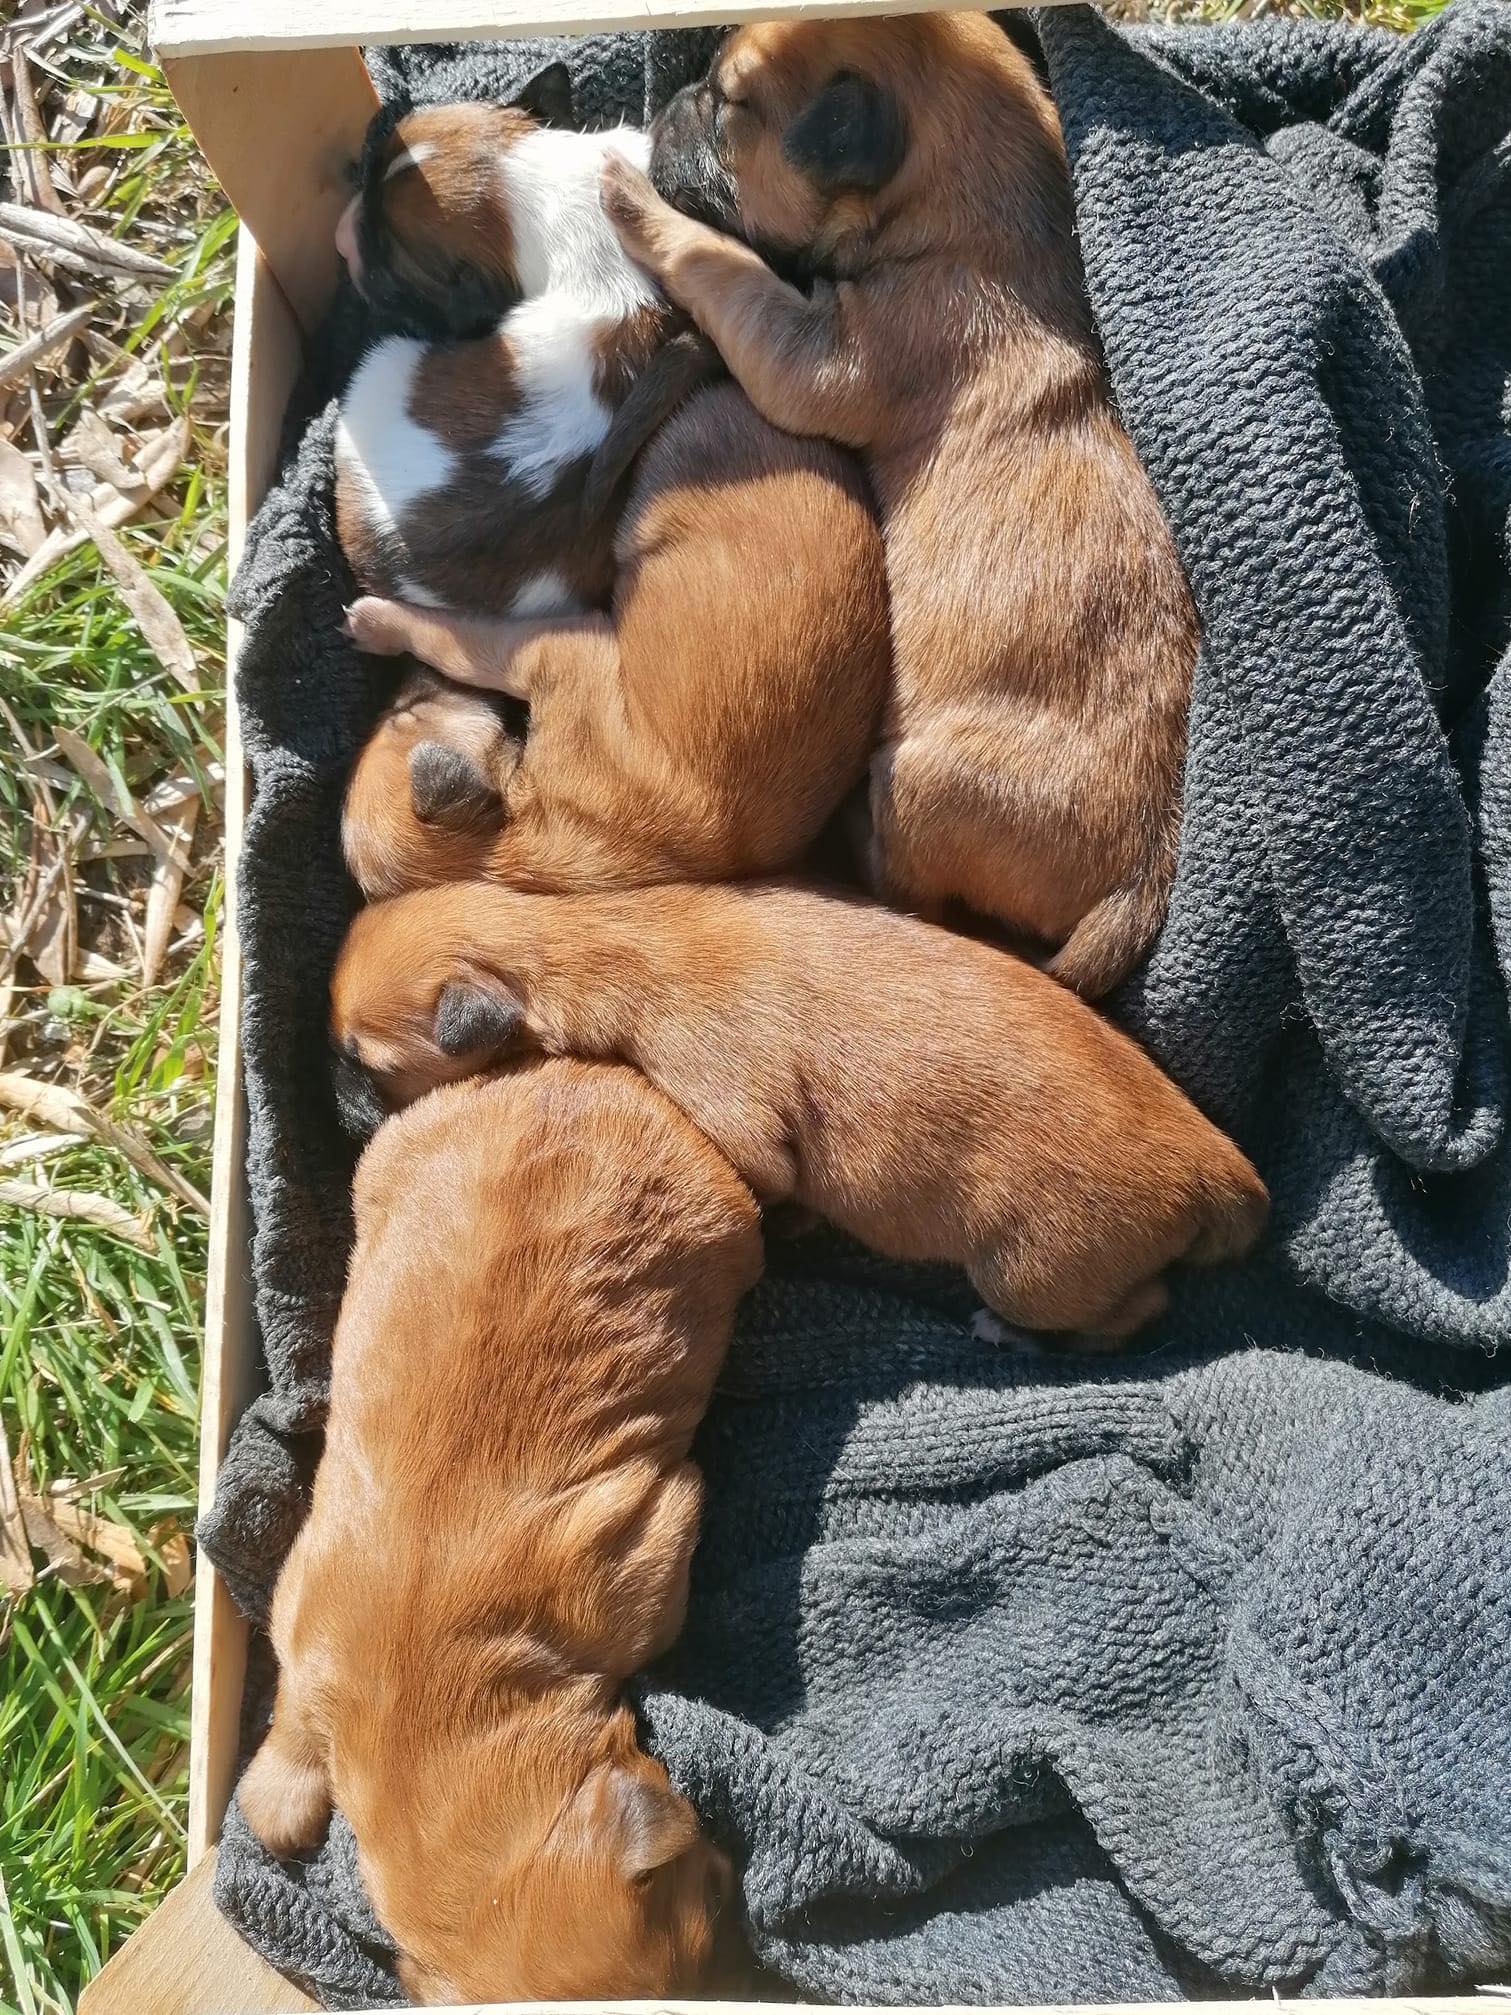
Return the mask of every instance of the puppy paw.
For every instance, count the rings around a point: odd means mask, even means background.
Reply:
[[[1030,1339],[1024,1331],[1014,1328],[989,1309],[983,1307],[977,1311],[971,1322],[970,1333],[974,1339],[994,1346],[1011,1350],[1020,1355],[1039,1356],[1045,1354],[1042,1347]]]
[[[647,176],[623,155],[611,151],[606,155],[600,173],[600,199],[605,213],[614,225],[627,252],[640,263],[654,267],[657,247],[656,219],[663,205]]]
[[[365,596],[353,602],[345,611],[342,632],[364,652],[375,655],[399,655],[408,648],[404,613],[398,604],[377,597]]]

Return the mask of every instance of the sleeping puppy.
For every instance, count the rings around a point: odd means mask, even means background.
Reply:
[[[502,786],[495,747],[479,748],[477,698],[433,699],[407,794],[394,770],[395,724],[386,720],[357,763],[346,808],[347,857],[364,893],[373,898],[459,875],[486,876],[518,887],[561,891],[768,873],[796,863],[865,769],[881,707],[889,660],[885,566],[879,533],[857,468],[827,444],[799,440],[768,425],[731,383],[701,389],[656,434],[637,465],[612,552],[616,583],[609,611],[534,622],[502,622],[367,598],[349,610],[350,633],[369,651],[407,651],[446,675],[529,703],[529,738]]]
[[[643,443],[697,384],[723,369],[706,340],[686,332],[686,319],[622,253],[598,202],[598,170],[613,151],[644,163],[649,139],[630,127],[588,136],[541,122],[563,109],[552,100],[565,73],[558,64],[514,104],[445,104],[414,111],[378,136],[336,238],[360,291],[391,309],[429,308],[466,326],[491,319],[487,334],[443,344],[391,336],[368,351],[342,398],[336,438],[336,518],[340,542],[361,588],[370,593],[495,614],[536,614],[601,605],[610,594],[612,532],[626,472]]]
[[[367,908],[353,923],[332,979],[332,1034],[346,1074],[381,1111],[527,1048],[627,1061],[669,1096],[765,1200],[793,1198],[887,1256],[961,1264],[993,1311],[1021,1327],[1121,1338],[1164,1308],[1164,1270],[1177,1259],[1203,1264],[1242,1256],[1260,1234],[1267,1197],[1256,1171],[1132,1042],[1040,971],[996,949],[866,903],[783,885],[659,887],[631,894],[553,897],[461,883]]]
[[[931,910],[957,900],[1055,951],[1048,970],[1087,996],[1104,992],[1142,958],[1160,927],[1174,871],[1189,689],[1198,643],[1196,616],[1166,524],[1113,407],[1077,261],[1068,171],[1056,113],[1027,60],[986,16],[958,15],[754,25],[727,38],[706,80],[678,95],[655,126],[649,179],[625,156],[604,162],[605,202],[627,248],[710,336],[757,409],[777,425],[863,450],[883,523],[892,601],[895,672],[885,736],[872,766],[875,882],[896,901]],[[778,277],[761,253],[819,280],[808,293]]]
[[[670,1997],[694,1991],[708,1974],[729,1869],[659,1765],[641,1750],[621,1686],[680,1633],[702,1484],[687,1454],[724,1354],[737,1301],[761,1270],[758,1216],[748,1189],[665,1098],[628,1070],[551,1060],[435,1096],[381,1131],[357,1170],[355,1251],[334,1345],[329,1419],[310,1512],[276,1586],[271,1628],[281,1667],[272,1727],[238,1789],[245,1819],[274,1854],[294,1855],[319,1841],[334,1803],[351,1822],[371,1903],[396,1944],[406,1999],[431,2004]]]

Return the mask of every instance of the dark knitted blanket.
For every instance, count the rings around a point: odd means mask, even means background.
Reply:
[[[824,1236],[773,1242],[700,1446],[710,1495],[686,1637],[642,1697],[649,1739],[738,1858],[756,1952],[808,1996],[883,2002],[1044,2002],[1260,1992],[1407,1993],[1511,1972],[1511,1383],[1511,1153],[1505,1146],[1511,953],[1511,677],[1507,540],[1511,519],[1511,8],[1464,0],[1410,40],[1297,23],[1123,36],[1082,8],[1026,22],[1065,121],[1089,286],[1121,409],[1168,513],[1203,619],[1179,880],[1164,938],[1115,1009],[1256,1159],[1275,1193],[1275,1235],[1249,1268],[1187,1281],[1141,1354],[1110,1363],[995,1351],[970,1337],[971,1300],[953,1279],[867,1260]],[[335,849],[343,773],[383,694],[335,629],[349,586],[332,536],[330,415],[316,416],[256,523],[234,599],[247,630],[240,695],[256,786],[241,872],[255,1284],[271,1388],[241,1422],[202,1541],[255,1618],[305,1509],[348,1242],[349,1155],[334,1121],[323,1036],[327,974],[353,900]],[[310,1865],[275,1865],[231,1814],[217,1893],[249,1939],[339,2007],[396,1999],[341,1822]],[[374,57],[384,95],[479,93],[566,53],[585,120],[644,115],[708,56],[703,33]],[[347,302],[306,389],[317,414],[358,334]]]

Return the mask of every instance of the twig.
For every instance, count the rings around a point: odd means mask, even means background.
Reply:
[[[77,221],[53,215],[28,205],[0,201],[0,233],[18,250],[25,249],[79,270],[125,274],[145,279],[172,280],[180,277],[173,266]]]
[[[4,389],[19,380],[54,351],[85,327],[97,309],[96,304],[91,303],[76,307],[59,316],[44,329],[39,331],[0,358],[0,389]]]

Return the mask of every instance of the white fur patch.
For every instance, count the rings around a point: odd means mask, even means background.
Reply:
[[[370,518],[378,529],[393,535],[402,516],[418,497],[448,485],[456,475],[457,456],[436,436],[409,418],[408,403],[416,369],[428,347],[412,338],[385,339],[373,349],[358,368],[344,397],[336,437],[336,455],[341,468],[357,477]]]
[[[548,495],[563,467],[598,447],[612,415],[594,391],[595,341],[604,330],[659,299],[653,284],[628,258],[601,207],[598,184],[602,161],[610,151],[623,153],[643,167],[649,160],[649,137],[629,127],[595,135],[537,129],[504,153],[499,166],[512,229],[516,273],[525,299],[504,322],[514,353],[521,402],[491,447],[509,465],[511,475],[537,497]]]
[[[436,153],[438,143],[431,141],[418,141],[411,147],[403,148],[386,169],[383,178],[385,183],[406,168],[418,166]]]
[[[512,619],[576,613],[580,611],[582,604],[569,585],[557,571],[547,570],[532,577],[523,584],[511,604],[509,613]]]

